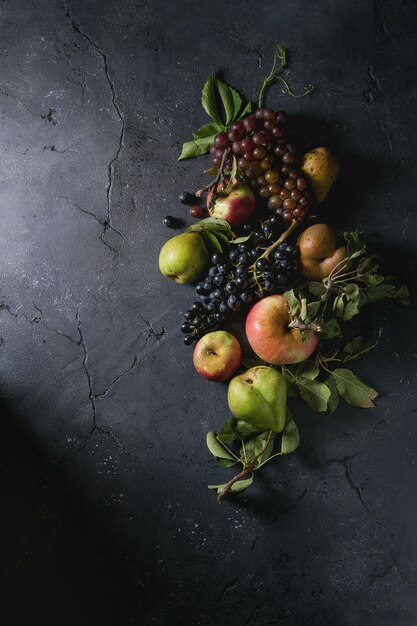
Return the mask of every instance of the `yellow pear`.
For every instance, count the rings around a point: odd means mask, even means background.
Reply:
[[[314,194],[317,203],[323,202],[326,198],[338,175],[340,167],[338,159],[326,147],[317,147],[304,155],[301,164],[301,169],[308,181]]]

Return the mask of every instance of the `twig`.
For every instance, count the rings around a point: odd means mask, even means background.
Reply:
[[[265,452],[269,444],[273,433],[271,429],[268,435],[268,437],[262,450],[255,456],[253,460],[249,465],[227,482],[225,486],[219,494],[218,493],[217,501],[221,504],[224,498],[230,490],[235,483],[253,471],[257,461]]]
[[[214,179],[207,185],[195,193],[196,197],[202,197],[203,193],[213,191],[208,208],[212,207],[217,197],[217,188],[219,183],[221,182],[222,192],[224,188],[224,169],[226,160],[230,153],[230,149],[226,148],[223,154],[220,166],[218,171]]]
[[[249,269],[256,269],[256,262],[263,258],[268,258],[271,253],[276,249],[278,245],[288,238],[299,224],[298,220],[293,220],[290,226],[287,230],[283,232],[277,241],[276,241],[270,246],[260,255],[255,263],[250,266]]]

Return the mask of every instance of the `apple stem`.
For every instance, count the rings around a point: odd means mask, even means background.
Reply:
[[[277,241],[276,241],[263,252],[257,260],[264,258],[268,258],[269,256],[277,247],[280,244],[291,235],[298,225],[298,220],[294,219],[296,220],[292,220],[291,224],[287,230],[283,232]],[[256,270],[256,262],[248,268]]]
[[[232,487],[235,483],[249,474],[253,471],[258,459],[261,457],[267,448],[271,440],[274,431],[270,430],[266,441],[261,451],[256,455],[251,463],[246,467],[242,469],[242,470],[226,483],[225,487],[222,490],[218,495],[217,500],[220,505],[223,500]]]
[[[207,185],[195,193],[195,197],[201,197],[204,193],[208,192],[213,191],[208,208],[212,207],[217,197],[217,188],[219,181],[222,185],[222,189],[224,186],[224,175],[225,163],[230,153],[230,148],[226,148],[223,154],[220,166],[216,175],[212,181]]]
[[[295,317],[288,326],[289,328],[293,328],[297,329],[301,331],[305,331],[309,330],[315,332],[321,332],[323,329],[320,323],[316,321],[311,322],[310,324],[306,324],[299,319],[301,318]]]

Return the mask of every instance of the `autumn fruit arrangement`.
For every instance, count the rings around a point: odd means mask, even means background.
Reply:
[[[210,182],[194,193],[184,192],[179,198],[197,221],[184,232],[169,239],[160,250],[159,265],[161,273],[179,283],[195,283],[196,299],[185,312],[181,328],[186,346],[194,345],[193,360],[196,371],[209,381],[228,382],[227,398],[230,415],[226,421],[207,434],[207,447],[222,467],[241,466],[226,482],[208,487],[216,491],[220,503],[227,494],[242,491],[252,484],[256,471],[272,459],[292,453],[299,446],[300,434],[289,407],[292,398],[299,397],[317,413],[332,413],[337,409],[340,398],[354,407],[371,408],[378,393],[358,378],[347,364],[378,345],[381,329],[369,338],[356,333],[352,319],[360,315],[362,308],[386,298],[394,298],[407,305],[409,299],[407,287],[397,285],[395,278],[380,272],[381,258],[367,253],[365,242],[360,232],[346,232],[341,236],[329,225],[320,222],[320,206],[326,199],[339,173],[339,160],[327,147],[319,146],[300,155],[291,118],[284,111],[263,107],[266,88],[279,79],[284,92],[296,97],[283,74],[288,62],[285,49],[278,47],[270,74],[265,77],[256,106],[243,100],[239,93],[230,86],[211,75],[202,89],[202,106],[212,120],[194,132],[192,140],[184,144],[179,160],[210,153],[213,164],[203,172],[210,177]],[[230,332],[230,320],[240,321],[241,339]],[[176,226],[178,220],[168,215],[164,221],[168,227]],[[301,96],[312,91],[310,85]]]

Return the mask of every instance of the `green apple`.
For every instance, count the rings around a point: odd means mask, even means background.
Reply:
[[[159,259],[159,269],[163,275],[181,284],[195,282],[199,276],[207,266],[209,259],[209,254],[201,234],[197,232],[186,232],[171,238],[165,243],[160,252]]]
[[[228,390],[228,401],[230,410],[235,417],[261,429],[266,429],[281,432],[285,426],[286,414],[286,403],[287,395],[285,378],[270,366],[256,366],[231,379]]]

